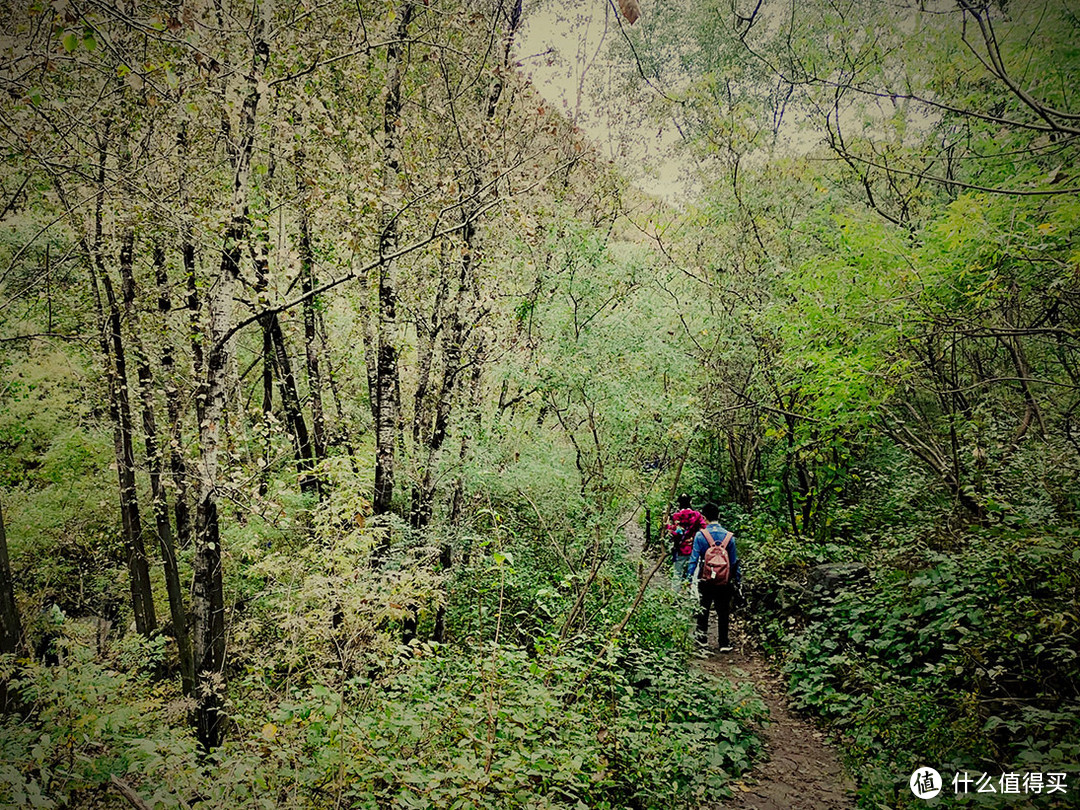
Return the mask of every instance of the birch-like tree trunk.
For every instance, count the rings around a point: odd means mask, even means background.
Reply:
[[[22,642],[22,631],[14,591],[14,584],[10,564],[2,503],[0,503],[0,654],[13,654],[17,652]]]
[[[156,617],[150,582],[149,566],[145,551],[136,485],[132,421],[126,361],[126,349],[123,338],[121,310],[110,278],[103,265],[98,267],[108,307],[107,331],[109,355],[105,358],[110,388],[110,413],[114,427],[114,447],[119,483],[121,513],[133,611],[137,632],[148,637],[156,628]],[[134,231],[127,227],[121,238],[119,261],[122,277],[129,273],[133,259]]]
[[[372,405],[376,436],[376,449],[373,512],[378,515],[390,511],[395,481],[395,460],[400,408],[398,377],[398,347],[397,294],[391,274],[391,255],[398,249],[399,241],[398,217],[402,195],[400,174],[403,166],[402,139],[400,128],[402,79],[406,68],[406,41],[415,6],[412,0],[403,0],[395,40],[387,46],[387,73],[383,125],[383,167],[380,232],[378,250],[381,261],[378,267],[378,304],[375,396]]]
[[[136,361],[142,410],[143,433],[157,538],[161,553],[174,636],[177,645],[184,695],[191,696],[194,692],[194,673],[192,655],[187,627],[187,619],[168,507],[166,492],[162,481],[163,465],[163,454],[159,444],[154,405],[154,381],[148,355],[140,335],[140,327],[135,309],[136,286],[132,263],[121,263],[123,304],[129,326],[133,350]],[[165,258],[163,246],[155,244],[153,250],[153,261],[158,279],[164,274]]]
[[[207,292],[209,350],[205,358],[205,376],[201,386],[202,412],[199,423],[199,474],[196,520],[196,550],[192,607],[193,645],[197,682],[196,695],[196,729],[198,740],[205,752],[217,747],[223,739],[225,722],[225,613],[217,486],[220,476],[220,453],[225,439],[220,430],[225,416],[232,337],[234,291],[238,283],[242,247],[250,231],[247,199],[250,185],[250,168],[260,96],[259,77],[270,51],[263,37],[264,22],[260,5],[256,4],[251,34],[253,55],[248,91],[242,105],[236,136],[229,145],[233,174],[229,224],[224,237],[216,279]]]

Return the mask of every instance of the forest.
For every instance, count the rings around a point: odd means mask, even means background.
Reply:
[[[1080,807],[1080,4],[1070,0],[153,0],[5,0],[0,6],[0,808],[580,810],[750,808]],[[695,590],[672,583],[667,521],[679,494],[713,505],[738,542],[737,654],[697,647]],[[843,798],[760,803],[784,765],[776,732],[818,740],[843,769]],[[529,51],[541,21],[564,39],[591,31],[587,52]],[[570,75],[578,108],[562,106],[533,74],[543,64]],[[940,796],[920,799],[916,774],[940,771]]]

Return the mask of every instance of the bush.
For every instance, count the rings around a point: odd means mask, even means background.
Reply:
[[[820,714],[845,733],[848,763],[859,779],[868,808],[878,802],[894,808],[912,800],[905,781],[916,766],[930,764],[942,771],[1059,770],[1080,758],[1080,667],[1074,617],[1080,609],[1077,533],[1063,531],[1051,536],[1025,536],[1005,529],[969,537],[966,544],[948,554],[912,547],[890,561],[890,550],[882,550],[872,579],[844,586],[831,593],[818,590],[799,615],[787,615],[775,605],[760,624],[771,646],[788,648],[785,666],[795,704]]]

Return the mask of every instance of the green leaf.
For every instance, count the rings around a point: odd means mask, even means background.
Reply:
[[[62,44],[66,52],[70,53],[74,51],[78,46],[79,39],[74,32],[69,32],[62,38]]]

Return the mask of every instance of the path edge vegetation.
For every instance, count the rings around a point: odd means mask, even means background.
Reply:
[[[1080,351],[1080,209],[1075,192],[1077,20],[1065,5],[958,1],[881,17],[873,3],[704,6],[659,1],[613,38],[606,96],[639,132],[674,116],[697,197],[678,207],[644,195],[538,95],[514,59],[523,5],[404,1],[285,7],[265,2],[154,4],[131,10],[78,2],[13,4],[3,13],[0,369],[0,581],[3,801],[33,806],[181,806],[692,807],[719,800],[760,751],[761,704],[748,693],[684,676],[692,600],[644,585],[614,526],[638,506],[659,521],[677,486],[720,504],[746,555],[749,626],[786,667],[794,700],[844,733],[863,807],[904,807],[915,764],[993,772],[1062,768],[1079,758],[1077,664]]]

